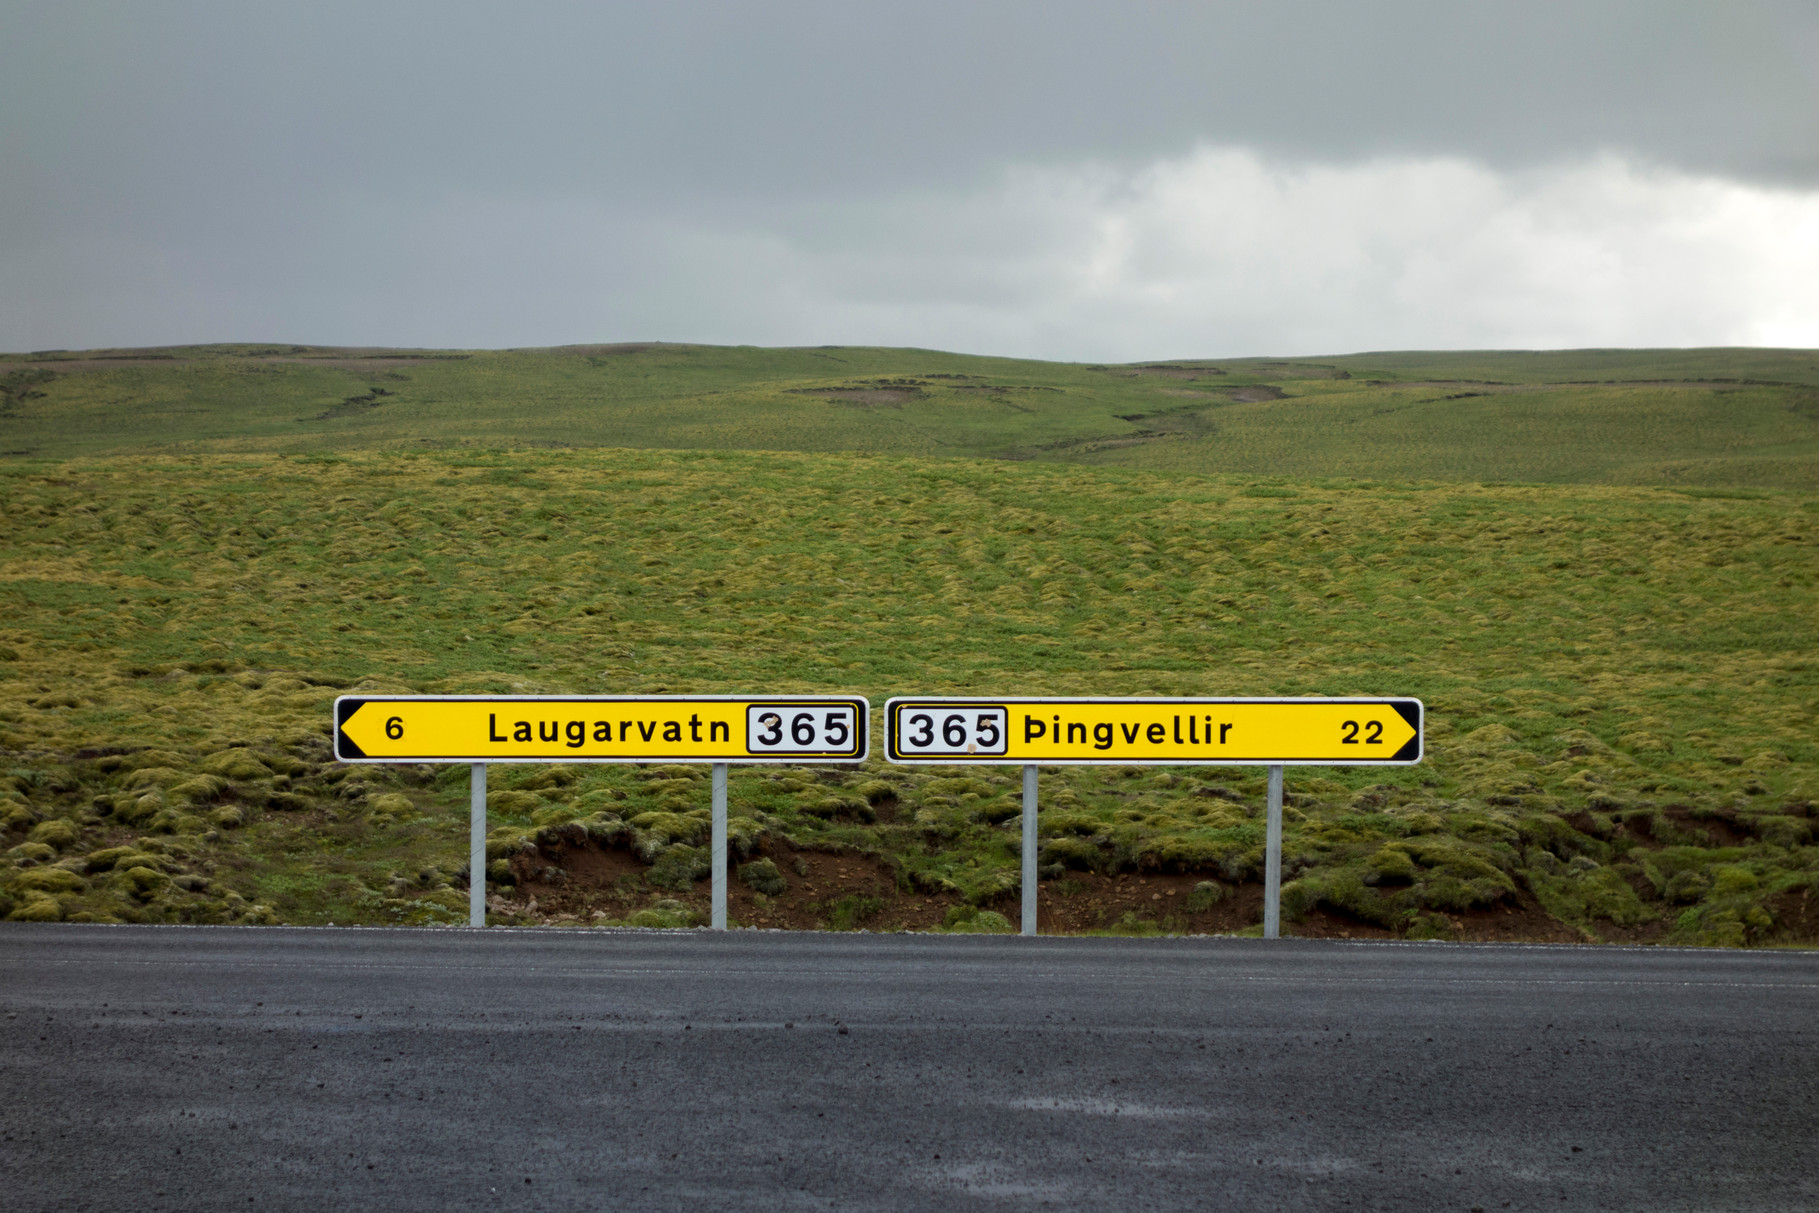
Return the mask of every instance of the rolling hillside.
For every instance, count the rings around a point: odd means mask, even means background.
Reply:
[[[1388,353],[1287,361],[1251,359],[1088,367],[888,348],[767,349],[645,344],[508,351],[347,350],[300,346],[227,346],[0,356],[0,458],[16,460],[127,453],[288,453],[554,447],[859,452],[1084,463],[1187,473],[1811,489],[1819,486],[1819,353],[1759,350]]]
[[[807,691],[1110,694],[1405,694],[1430,705],[1430,760],[1396,771],[1300,768],[1291,775],[1284,904],[1293,933],[1734,943],[1819,941],[1819,848],[1812,844],[1819,766],[1819,498],[1783,491],[1293,481],[967,459],[752,452],[554,451],[140,456],[0,464],[0,911],[22,917],[144,921],[453,922],[464,916],[465,768],[341,768],[328,759],[330,703],[339,690],[566,693]],[[875,758],[864,767],[734,768],[735,919],[745,925],[1002,929],[1017,888],[1015,779],[1000,770],[890,767]],[[1043,776],[1043,916],[1050,930],[1244,930],[1256,921],[1263,850],[1259,769],[1060,768]],[[498,771],[489,874],[499,921],[685,925],[706,909],[706,783],[693,767],[556,767]]]
[[[1793,944],[1819,943],[1819,662],[1819,362],[1811,352],[1746,350],[1407,354],[1094,367],[891,350],[765,350],[652,345],[484,353],[241,347],[9,356],[0,367],[0,916],[93,921],[450,923],[465,916],[465,769],[338,767],[328,755],[329,706],[337,691],[747,692],[1420,695],[1430,707],[1430,760],[1399,771],[1298,769],[1291,777],[1283,911],[1299,934]],[[861,768],[734,769],[735,920],[746,925],[998,930],[1017,887],[1015,787],[997,770],[892,768],[876,758]],[[1257,769],[1058,768],[1042,777],[1043,929],[1134,933],[1254,929],[1260,902],[1263,778]],[[706,910],[705,783],[692,767],[552,767],[498,772],[487,875],[497,921],[687,926]]]

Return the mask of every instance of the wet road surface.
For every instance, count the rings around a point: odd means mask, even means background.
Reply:
[[[917,1209],[1792,1210],[1819,1207],[1819,953],[1193,939],[1040,939],[779,933],[100,927],[0,923],[0,1203],[8,1209]]]

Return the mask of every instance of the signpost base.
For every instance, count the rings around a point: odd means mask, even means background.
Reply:
[[[1021,882],[1021,935],[1034,937],[1037,933],[1037,851],[1038,772],[1036,765],[1024,765],[1023,772]]]
[[[1264,939],[1279,938],[1279,910],[1282,849],[1283,768],[1278,765],[1269,766],[1268,785],[1264,913]]]
[[[484,927],[486,923],[486,828],[487,768],[485,763],[473,763],[470,769],[470,810],[469,915],[471,927]]]
[[[724,763],[713,763],[712,767],[711,926],[713,930],[727,930],[727,885],[728,844],[727,789],[728,766]]]

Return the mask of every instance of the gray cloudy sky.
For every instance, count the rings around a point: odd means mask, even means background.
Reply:
[[[1819,344],[1819,5],[1808,2],[1262,3],[400,3],[0,2],[0,349],[237,340],[481,347],[647,339],[765,344],[878,343],[1087,360],[1482,346]]]

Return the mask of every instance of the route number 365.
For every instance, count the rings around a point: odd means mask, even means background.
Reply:
[[[855,712],[852,707],[808,705],[799,708],[791,705],[757,705],[748,708],[747,732],[748,748],[756,752],[789,752],[822,753],[853,749]]]
[[[899,751],[906,754],[922,754],[989,755],[1006,753],[1007,711],[999,706],[959,709],[935,709],[906,705],[898,709],[895,736]]]

